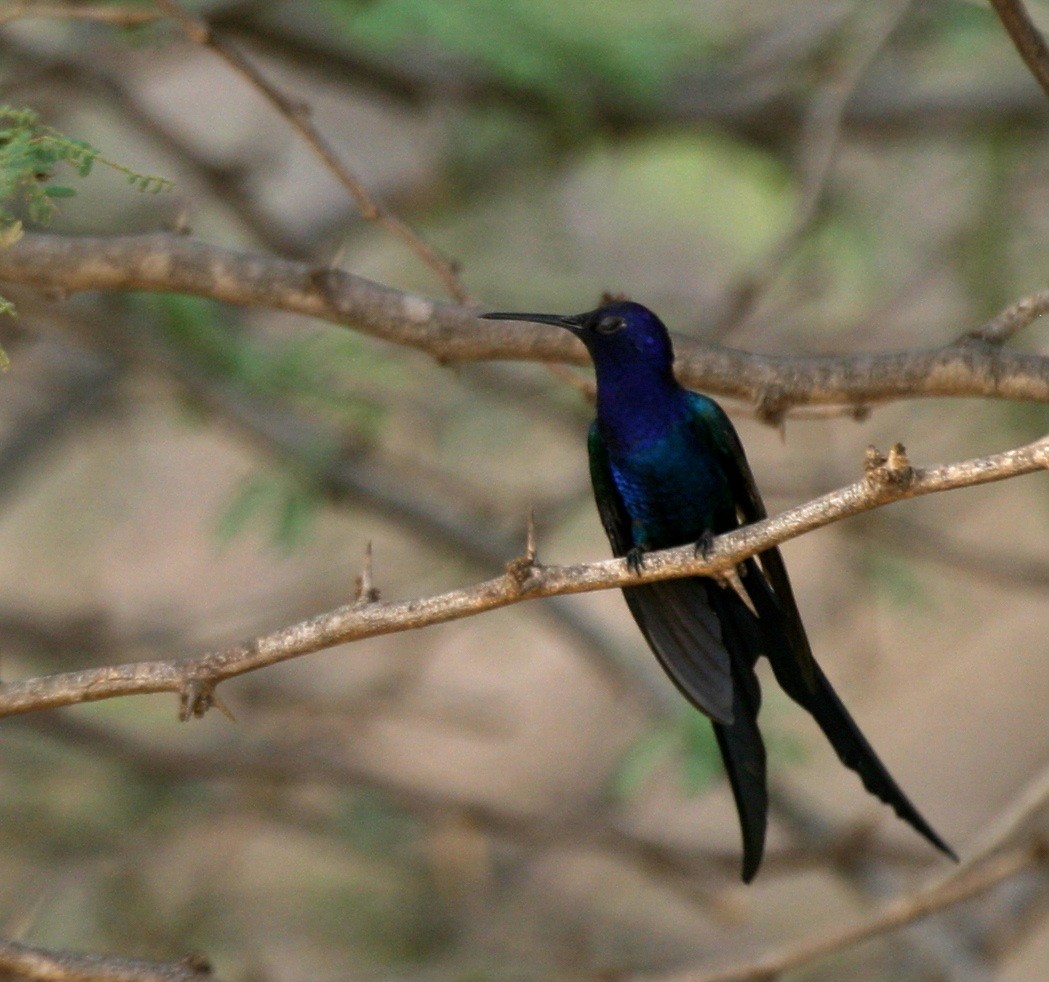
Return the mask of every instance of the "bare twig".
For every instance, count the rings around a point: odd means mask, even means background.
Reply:
[[[761,296],[777,278],[801,241],[819,218],[842,134],[846,110],[860,82],[915,0],[894,0],[871,12],[866,4],[856,9],[861,13],[852,31],[852,51],[843,55],[844,67],[816,95],[804,116],[799,136],[801,184],[799,200],[789,227],[749,273],[731,289],[723,313],[710,328],[708,334],[714,338],[724,338],[745,319]]]
[[[680,973],[663,977],[660,982],[755,982],[773,979],[786,971],[810,964],[830,955],[892,931],[987,891],[1006,880],[1045,861],[1045,850],[1037,846],[1026,846],[993,858],[981,865],[963,871],[932,887],[899,899],[858,925],[833,932],[822,932],[817,936],[748,964],[723,970]]]
[[[576,566],[533,566],[525,585],[511,572],[474,586],[431,597],[404,601],[344,606],[240,644],[194,658],[110,666],[31,679],[0,687],[0,717],[124,695],[173,692],[180,694],[182,719],[202,715],[212,706],[215,687],[224,680],[293,658],[350,641],[443,623],[536,598],[614,588],[687,575],[713,575],[765,549],[832,522],[901,499],[975,485],[1049,469],[1049,436],[1026,446],[990,456],[927,469],[913,469],[899,444],[885,458],[875,452],[868,454],[867,472],[861,481],[764,520],[718,537],[704,559],[691,546],[651,553],[641,574],[634,573],[625,560],[617,559]]]
[[[30,0],[15,0],[11,7],[0,13],[0,25],[20,19],[34,18],[89,21],[124,27],[139,26],[157,21],[162,16],[152,11],[108,5],[34,2]]]
[[[996,816],[994,820],[974,844],[964,863],[965,868],[981,862],[1003,847],[1010,844],[1023,833],[1028,822],[1049,805],[1049,764],[1029,782],[1009,805]]]
[[[1049,51],[1044,38],[1031,19],[1021,0],[990,0],[991,4],[1031,73],[1046,94],[1049,95]]]
[[[422,240],[406,222],[383,206],[341,160],[310,119],[310,107],[289,97],[270,81],[236,48],[215,34],[206,21],[188,12],[175,0],[155,0],[157,7],[180,24],[192,42],[211,49],[260,93],[301,137],[355,200],[364,218],[378,224],[394,235],[434,271],[452,297],[464,304],[471,300],[460,280],[455,265]]]
[[[992,344],[1002,344],[1027,327],[1040,317],[1049,312],[1049,290],[1043,290],[1019,300],[1007,307],[994,318],[981,327],[970,332],[963,336],[962,341],[973,340],[986,342]]]
[[[268,399],[258,398],[202,371],[189,360],[148,341],[157,334],[152,324],[140,323],[129,326],[126,334],[135,337],[134,350],[178,380],[199,400],[268,452],[305,470],[332,502],[370,508],[423,537],[430,546],[443,546],[481,570],[501,566],[515,541],[492,525],[494,514],[468,505],[464,487],[454,484],[436,484],[431,476],[419,470],[393,466],[371,456],[348,452],[343,435]],[[676,695],[635,656],[635,652],[566,598],[552,598],[542,613],[577,641],[576,649],[599,674],[619,690],[640,698],[647,706],[662,712],[676,708]],[[312,448],[342,445],[342,453],[321,459]]]
[[[20,979],[53,982],[199,982],[213,977],[210,967],[201,956],[190,955],[176,963],[160,963],[116,956],[103,956],[40,948],[0,938],[0,973]]]
[[[545,330],[540,326],[476,320],[475,310],[398,291],[339,270],[226,249],[168,234],[97,237],[70,237],[32,233],[0,253],[0,279],[64,293],[88,290],[144,290],[193,294],[235,304],[296,312],[348,325],[391,342],[425,351],[444,362],[502,359],[587,363],[584,348],[565,332]],[[712,393],[753,402],[766,420],[778,422],[789,408],[800,405],[865,405],[905,398],[963,395],[1049,403],[1049,358],[980,344],[951,344],[943,347],[837,357],[792,357],[760,355],[684,339],[678,342],[677,373],[683,382]]]

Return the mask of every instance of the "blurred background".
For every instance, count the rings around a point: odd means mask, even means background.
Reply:
[[[173,696],[137,697],[3,720],[0,736],[0,932],[36,944],[173,959],[199,949],[226,980],[594,978],[736,961],[848,921],[948,868],[841,766],[807,717],[767,683],[763,715],[775,798],[767,862],[754,886],[738,883],[738,825],[708,728],[664,680],[615,591],[541,602],[311,655],[222,685],[235,724],[218,712],[180,725]],[[466,288],[488,308],[580,312],[615,290],[654,307],[675,332],[762,353],[845,353],[947,344],[1046,282],[1049,235],[1049,108],[987,5],[953,0],[848,3],[649,0],[567,4],[547,0],[281,0],[193,5],[287,92],[310,103],[314,123],[363,182],[462,268]],[[0,380],[0,666],[6,680],[91,666],[196,654],[348,602],[369,541],[383,598],[421,597],[496,575],[523,548],[527,511],[535,508],[540,560],[568,564],[609,554],[589,492],[584,436],[592,409],[568,376],[531,364],[450,365],[311,319],[168,295],[46,296],[0,283],[20,315],[0,325],[12,367]],[[901,785],[962,857],[1049,762],[1049,498],[1039,476],[897,504],[787,543],[784,550],[818,659]],[[435,275],[383,230],[364,222],[344,191],[257,92],[168,22],[125,16],[149,5],[49,5],[0,4],[0,102],[24,108],[132,170],[173,180],[172,192],[138,195],[121,174],[97,166],[86,181],[58,164],[53,179],[75,189],[49,224],[67,235],[186,229],[209,243],[333,264],[391,286],[440,297]],[[771,512],[856,480],[866,445],[902,441],[917,464],[955,461],[1021,445],[1049,431],[1046,406],[929,398],[876,407],[868,416],[799,413],[772,427],[727,400]],[[1049,971],[1049,890],[1034,871],[948,914],[805,969],[808,979],[1044,979]],[[1045,330],[1037,324],[1010,344],[1046,353]]]

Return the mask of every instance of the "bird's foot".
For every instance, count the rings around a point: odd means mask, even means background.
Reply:
[[[695,544],[695,555],[704,559],[708,559],[714,542],[714,534],[710,529],[704,531]]]
[[[630,569],[636,575],[642,572],[644,565],[644,561],[645,547],[636,545],[626,552],[625,558]]]

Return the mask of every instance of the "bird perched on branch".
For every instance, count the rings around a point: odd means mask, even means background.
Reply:
[[[754,666],[759,655],[767,656],[780,687],[814,717],[844,765],[858,773],[865,787],[944,854],[957,858],[901,790],[857,726],[814,659],[779,549],[771,548],[745,561],[721,579],[698,576],[640,584],[622,590],[633,616],[664,670],[689,702],[711,719],[739,815],[743,844],[742,879],[750,883],[761,863],[766,833],[768,804],[765,748],[756,722],[762,698]],[[616,556],[624,556],[635,571],[642,568],[646,551],[695,543],[698,551],[707,552],[714,536],[767,516],[739,438],[727,416],[715,401],[682,388],[673,375],[673,350],[666,327],[655,314],[640,304],[618,300],[583,314],[568,316],[525,313],[489,313],[486,318],[551,324],[570,331],[584,343],[596,368],[597,416],[588,433],[590,472],[601,520]]]

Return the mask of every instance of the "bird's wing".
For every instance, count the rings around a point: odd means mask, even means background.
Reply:
[[[688,578],[645,584],[623,589],[624,597],[642,632],[666,673],[689,701],[708,717],[724,724],[733,723],[733,685],[730,658],[722,642],[720,622],[710,604],[707,579]],[[624,556],[634,545],[631,520],[615,484],[604,444],[595,424],[590,431],[588,443],[591,477],[601,520],[616,556]]]
[[[740,439],[728,417],[717,403],[696,393],[690,393],[697,419],[703,428],[702,438],[719,450],[723,469],[729,481],[741,522],[748,524],[766,518],[767,513]],[[759,553],[762,568],[778,602],[781,623],[802,673],[803,679],[812,692],[817,688],[817,667],[797,605],[782,555],[776,546]]]
[[[742,579],[759,615],[752,621],[740,616],[732,620],[742,632],[753,636],[744,639],[746,650],[763,650],[782,689],[812,715],[844,765],[859,774],[865,789],[893,808],[897,815],[947,855],[956,858],[952,850],[921,815],[887,770],[849,713],[813,657],[781,555],[775,547],[760,554],[765,577],[761,576],[753,559],[744,562]],[[751,523],[767,516],[739,438],[724,412],[713,402],[696,395],[697,412],[703,414],[706,438],[721,449],[723,466],[731,484],[742,520]],[[737,805],[746,831],[742,805],[737,794]]]

